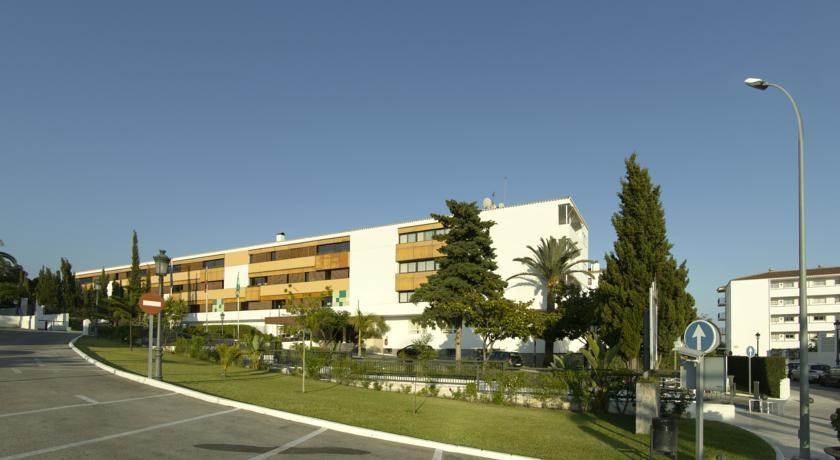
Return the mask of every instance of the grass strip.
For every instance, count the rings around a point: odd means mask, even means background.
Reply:
[[[633,416],[583,414],[574,412],[465,402],[439,398],[427,398],[418,413],[414,413],[414,397],[410,395],[352,387],[307,379],[307,393],[301,393],[301,378],[235,367],[229,369],[227,378],[221,376],[221,367],[217,364],[166,353],[164,361],[164,380],[177,385],[226,398],[299,414],[371,429],[453,444],[548,459],[577,459],[648,458],[648,435],[635,435]],[[718,454],[731,459],[774,459],[774,452],[768,444],[753,434],[728,424],[706,421],[705,426],[705,458],[715,459]],[[147,352],[143,347],[129,351],[126,345],[86,336],[75,343],[82,351],[114,367],[145,376]],[[679,424],[679,458],[694,459],[694,420],[680,419]]]

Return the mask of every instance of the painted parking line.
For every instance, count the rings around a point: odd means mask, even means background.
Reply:
[[[432,459],[433,460],[442,460],[443,456],[443,451],[440,449],[435,449]]]
[[[100,437],[57,446],[0,458],[0,460],[12,460],[26,458],[58,451],[82,446],[137,434],[169,427],[181,424],[188,423],[234,412],[240,410],[235,408],[180,420],[165,423],[139,429]]]
[[[91,404],[99,404],[99,402],[93,399],[83,395],[78,395],[77,393],[76,397]]]
[[[0,418],[22,415],[32,414],[66,409],[84,407],[88,407],[92,405],[91,403],[86,403],[84,404],[77,404],[53,407],[10,413],[0,414]],[[149,399],[165,397],[176,395],[176,393],[166,393],[164,394],[147,396],[143,397],[129,398],[120,400],[101,402],[97,402],[96,405],[105,405]]]
[[[259,455],[251,458],[250,460],[263,460],[285,451],[319,435],[328,430],[324,427],[323,427],[317,430],[299,438],[289,442],[277,448]]]

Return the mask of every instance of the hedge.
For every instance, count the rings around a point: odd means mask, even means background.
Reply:
[[[779,398],[779,382],[786,377],[786,363],[784,358],[780,357],[756,357],[752,359],[752,381],[759,381],[759,385],[760,393],[775,398]],[[743,356],[732,356],[728,358],[728,375],[735,375],[735,384],[737,389],[745,392],[749,391],[749,380],[748,358]]]

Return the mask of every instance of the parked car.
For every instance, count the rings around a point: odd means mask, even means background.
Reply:
[[[411,344],[401,349],[397,352],[397,356],[401,359],[411,361],[416,359],[425,352],[432,354],[434,350],[431,346],[425,345],[419,345]]]
[[[794,380],[793,374],[798,374],[799,370],[799,363],[788,363],[788,378],[792,380]],[[798,375],[797,378],[798,380]]]
[[[840,368],[831,368],[822,374],[819,378],[818,383],[825,386],[840,386]]]
[[[517,353],[513,352],[501,351],[492,351],[489,357],[488,361],[499,361],[504,362],[506,366],[511,367],[522,367],[523,363],[521,356]]]
[[[809,370],[808,374],[809,382],[818,382],[821,376],[830,369],[830,366],[822,364],[809,364]],[[796,369],[791,376],[791,380],[798,381],[800,376],[798,364]]]

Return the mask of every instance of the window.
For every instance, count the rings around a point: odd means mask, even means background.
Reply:
[[[178,284],[180,285],[173,285],[172,288],[172,292],[174,293],[178,293],[183,292],[184,288],[184,285],[182,284]]]
[[[268,284],[268,277],[266,276],[261,276],[259,277],[251,277],[249,281],[249,285],[254,286],[262,286]]]
[[[332,307],[333,305],[333,298],[330,296],[326,296],[321,299],[321,306],[324,307]]]
[[[181,264],[171,265],[172,273],[180,273],[182,270],[182,266]]]
[[[402,244],[434,240],[435,235],[442,235],[448,233],[449,229],[437,229],[433,230],[430,230],[399,234],[399,243]]]
[[[203,263],[203,267],[207,269],[217,268],[224,267],[224,258],[219,258],[221,259],[216,259],[204,261]]]
[[[244,302],[241,302],[240,305],[240,310],[243,311],[248,311],[250,307],[250,302],[246,302],[248,301]]]
[[[794,288],[795,286],[795,281],[792,280],[788,281],[775,280],[771,282],[771,288],[779,289],[786,288]]]
[[[410,296],[414,294],[414,291],[403,291],[398,293],[399,303],[410,303],[410,298],[412,297]]]
[[[812,317],[812,321],[817,322],[822,322],[826,320],[826,319],[825,315],[815,315]]]
[[[402,273],[408,273],[421,272],[434,271],[440,269],[440,263],[434,259],[426,259],[428,260],[423,260],[408,262],[404,262],[400,263],[399,272]]]
[[[81,284],[85,284],[92,283],[93,281],[93,277],[86,277],[82,278],[78,278],[78,282]]]
[[[809,298],[809,303],[812,304],[825,304],[826,302],[826,298],[824,297],[812,297],[814,298]]]
[[[286,299],[274,299],[276,300],[272,300],[272,309],[284,309],[286,304]]]
[[[811,281],[811,286],[815,287],[819,287],[826,286],[826,280],[824,279],[816,279]]]
[[[790,333],[786,333],[788,334],[784,334],[784,339],[787,340],[795,340],[796,338],[796,334]]]
[[[189,304],[189,313],[190,313],[194,314],[199,313],[200,309],[199,305],[195,304],[191,304],[190,306]]]
[[[784,318],[784,322],[794,322],[796,321],[796,317],[794,316],[785,316]]]
[[[348,241],[346,242],[327,244],[317,246],[316,253],[319,254],[324,254],[341,252],[345,252],[350,250],[350,242]]]
[[[797,305],[798,303],[798,299],[794,298],[786,298],[784,299],[783,300],[783,304],[786,306],[790,306]]]

